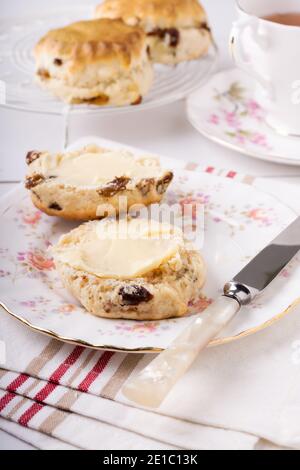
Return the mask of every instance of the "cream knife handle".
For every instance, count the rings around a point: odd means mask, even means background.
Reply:
[[[161,353],[144,369],[135,377],[127,382],[122,390],[125,396],[130,400],[144,406],[153,407],[158,407],[174,385],[188,369],[196,358],[200,351],[205,348],[208,344],[230,321],[240,309],[240,305],[238,301],[233,298],[225,296],[221,296],[202,313],[195,318],[192,322],[173,342],[170,347]]]

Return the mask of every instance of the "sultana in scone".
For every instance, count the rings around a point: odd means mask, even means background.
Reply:
[[[122,211],[126,211],[120,201],[121,195],[128,209],[136,204],[147,205],[160,202],[173,177],[172,172],[161,168],[159,161],[155,157],[146,156],[136,157],[128,151],[103,149],[95,145],[89,145],[79,150],[65,153],[53,154],[46,152],[32,151],[27,154],[28,171],[25,183],[26,188],[31,191],[32,200],[36,207],[49,215],[78,220],[91,220]]]
[[[199,253],[190,247],[184,240],[181,230],[173,228],[169,225],[151,221],[149,226],[147,219],[122,219],[118,221],[111,219],[99,221],[87,222],[62,237],[56,246],[51,249],[56,267],[61,276],[64,286],[78,299],[88,312],[100,317],[142,320],[156,320],[183,316],[187,311],[189,302],[199,298],[205,278],[205,270],[203,261]]]
[[[42,87],[68,103],[87,103],[101,105],[126,105],[139,103],[144,95],[149,91],[153,80],[153,71],[149,56],[146,36],[142,29],[128,26],[122,22],[108,19],[83,21],[72,24],[63,28],[50,31],[39,41],[35,48],[34,52],[36,63],[36,77],[38,82]]]
[[[206,53],[210,46],[212,39],[210,30],[206,14],[203,8],[197,0],[106,0],[97,7],[95,15],[98,18],[104,18],[119,19],[128,25],[141,27],[147,35],[151,58],[154,62],[166,64],[176,64],[183,61],[197,59]]]

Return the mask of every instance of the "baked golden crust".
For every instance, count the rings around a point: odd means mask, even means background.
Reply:
[[[37,44],[34,51],[37,61],[41,55],[46,54],[57,58],[56,65],[60,65],[59,61],[66,59],[71,60],[78,65],[84,65],[92,63],[96,61],[112,61],[117,60],[122,62],[123,66],[129,66],[133,58],[139,58],[143,47],[145,43],[145,34],[139,27],[130,27],[121,21],[116,21],[108,19],[98,19],[96,20],[76,22],[63,28],[53,30],[48,32]]]
[[[177,64],[184,61],[197,59],[207,53],[212,41],[211,33],[205,11],[197,0],[106,0],[96,8],[95,16],[99,18],[108,18],[117,20],[121,20],[128,25],[135,27],[139,26],[143,29],[147,36],[148,49],[152,62],[173,65]]]
[[[206,21],[206,14],[203,8],[197,0],[106,0],[96,8],[96,17],[103,17],[115,19],[121,19],[127,24],[142,26],[146,31],[150,31],[154,27],[162,28],[179,27],[195,27],[199,26]]]
[[[120,106],[138,103],[149,90],[153,81],[153,69],[149,57],[146,33],[138,27],[131,27],[118,20],[101,19],[96,20],[77,22],[63,28],[48,32],[37,44],[34,51],[36,62],[36,80],[41,87],[68,103],[87,103],[97,105],[115,105]]]

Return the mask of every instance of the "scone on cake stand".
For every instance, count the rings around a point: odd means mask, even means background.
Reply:
[[[201,255],[186,242],[180,229],[165,223],[163,224],[151,219],[123,219],[117,220],[108,218],[101,221],[93,221],[82,225],[63,236],[51,251],[57,269],[65,286],[91,314],[102,317],[141,320],[159,320],[167,318],[184,316],[187,312],[189,303],[198,299],[205,279],[205,268]]]
[[[49,31],[45,36],[40,39],[34,50],[36,65],[36,77],[38,82],[42,87],[67,103],[74,104],[85,103],[103,105],[112,105],[119,106],[139,103],[151,87],[153,80],[153,70],[149,57],[146,39],[146,35],[142,29],[129,26],[122,22],[105,19],[76,22],[65,27]]]
[[[145,31],[150,51],[150,55],[153,62],[158,63],[172,65],[185,61],[197,59],[207,53],[212,41],[212,37],[206,13],[198,0],[106,0],[98,6],[95,13],[96,18],[101,18],[120,19],[126,24],[135,27],[140,27]]]

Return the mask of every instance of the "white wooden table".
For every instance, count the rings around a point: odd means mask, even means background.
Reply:
[[[203,164],[269,178],[264,189],[273,193],[284,200],[285,185],[292,186],[299,200],[300,169],[259,161],[221,147],[198,134],[186,120],[183,101],[154,110],[116,117],[100,118],[95,116],[86,118],[72,118],[71,124],[70,141],[89,135],[97,135],[122,142],[154,152],[181,159],[193,160]],[[59,117],[25,113],[0,109],[0,196],[4,194],[23,178],[25,167],[25,156],[27,151],[35,148],[40,149],[59,150],[62,143],[62,121]],[[220,51],[220,68],[230,67],[231,63],[228,52],[228,37],[231,24],[235,15],[234,0],[201,0],[208,12]],[[81,0],[26,0],[26,4],[17,0],[11,0],[1,7],[1,16],[13,17],[23,15],[28,15],[39,10],[44,11],[48,4],[51,9],[64,4],[74,5]],[[19,440],[0,431],[0,449],[27,449],[32,448]],[[290,197],[284,202],[293,207],[293,202]],[[97,1],[85,0],[86,3],[97,4]],[[294,204],[294,209],[299,209]]]

